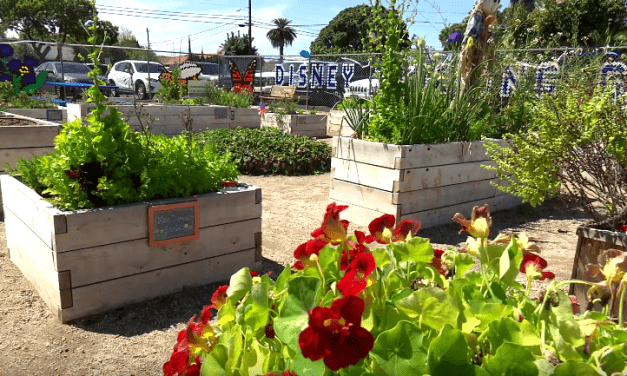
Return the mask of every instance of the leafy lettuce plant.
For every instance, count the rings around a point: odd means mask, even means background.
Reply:
[[[577,303],[560,289],[571,283],[593,284],[580,281],[551,282],[540,299],[530,297],[530,287],[535,280],[554,280],[545,260],[538,255],[539,248],[524,236],[500,235],[489,241],[492,220],[487,205],[473,208],[470,220],[458,213],[453,218],[469,235],[466,246],[460,249],[434,250],[428,239],[419,237],[420,222],[412,220],[397,221],[392,215],[384,215],[370,222],[368,234],[357,231],[349,235],[347,221],[340,219],[340,213],[348,207],[332,203],[328,207],[321,225],[311,233],[311,238],[294,251],[295,263],[285,269],[275,280],[244,268],[232,276],[229,284],[218,288],[196,322],[194,317],[179,334],[170,359],[163,366],[164,375],[368,375],[513,375],[608,375],[627,371],[627,331],[607,315],[607,311],[578,314]],[[610,265],[622,270],[621,279],[627,267],[623,257]],[[518,282],[519,274],[525,278],[526,286]],[[217,318],[211,322],[213,310],[217,310]]]
[[[97,86],[105,84],[98,78],[99,49],[95,48],[90,57],[95,67],[89,74],[94,80],[94,84],[88,90],[88,100],[97,106],[87,117],[85,125],[78,120],[64,124],[63,131],[54,139],[55,151],[47,155],[36,157],[30,160],[20,159],[15,170],[8,169],[12,175],[20,175],[25,183],[46,197],[60,210],[72,210],[124,204],[156,199],[182,197],[219,190],[224,182],[237,180],[237,168],[228,154],[219,154],[210,147],[200,147],[196,141],[190,140],[183,135],[169,139],[165,136],[151,136],[146,133],[142,136],[130,128],[116,108],[104,106],[106,99]],[[99,24],[96,16],[94,25]],[[93,36],[90,41],[95,42]]]

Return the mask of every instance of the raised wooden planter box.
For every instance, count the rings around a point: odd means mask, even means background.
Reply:
[[[17,160],[21,157],[30,158],[34,155],[41,155],[54,151],[54,139],[59,133],[60,125],[46,121],[5,112],[0,114],[0,118],[3,123],[0,127],[0,175],[6,174],[5,167],[6,162],[15,169]],[[0,213],[2,213],[2,191],[0,188]]]
[[[327,136],[345,136],[350,137],[354,132],[348,125],[345,112],[340,110],[331,110],[328,115],[327,120]]]
[[[603,250],[612,249],[616,249],[622,251],[627,251],[627,233],[623,232],[596,229],[592,227],[582,226],[577,229],[578,240],[576,252],[573,265],[571,279],[575,279],[593,282],[600,282],[602,278],[595,278],[588,276],[585,272],[586,264],[597,264],[599,255]],[[587,293],[589,286],[581,284],[571,284],[569,294],[576,296],[582,312],[585,311],[588,304]],[[619,296],[617,296],[614,302],[613,317],[618,317]],[[627,319],[627,309],[624,312],[624,318]]]
[[[59,123],[65,123],[67,120],[67,109],[64,107],[58,107],[60,108],[46,109],[32,109],[12,108],[8,108],[5,112],[13,114],[27,117],[50,122]]]
[[[366,141],[345,137],[335,137],[332,155],[330,201],[350,207],[342,213],[342,218],[366,227],[373,219],[385,213],[395,215],[398,221],[405,219],[421,220],[423,228],[449,223],[456,212],[469,216],[473,206],[488,203],[492,212],[511,208],[521,204],[522,200],[515,196],[504,194],[489,183],[498,179],[494,171],[486,170],[480,166],[494,163],[487,157],[483,141],[425,145],[393,145]]]
[[[278,121],[280,115],[273,113],[266,113],[261,121],[261,127],[277,127],[288,133],[307,136],[313,138],[322,138],[327,137],[327,115],[283,115],[283,122]]]
[[[170,136],[179,135],[185,128],[184,123],[187,116],[192,120],[191,124],[193,131],[202,131],[210,129],[243,127],[250,128],[260,128],[260,117],[256,108],[233,108],[225,106],[200,105],[196,106],[182,105],[144,105],[135,107],[131,105],[116,105],[118,109],[131,128],[137,131],[141,131],[141,124],[147,125],[152,122],[151,132],[155,134],[164,134]],[[68,122],[79,118],[83,120],[95,106],[86,104],[68,104]],[[137,115],[137,111],[142,114],[141,120]]]
[[[242,267],[259,268],[261,260],[261,188],[249,186],[228,188],[215,193],[192,196],[184,199],[173,199],[94,209],[65,212],[60,211],[44,200],[34,191],[11,176],[5,175],[0,177],[5,197],[4,207],[7,243],[11,260],[17,265],[49,307],[57,314],[60,321],[65,322],[115,308],[176,292],[185,287],[194,286],[225,280]],[[149,246],[149,212],[154,206],[196,202],[199,208],[199,238],[193,241],[153,247]]]

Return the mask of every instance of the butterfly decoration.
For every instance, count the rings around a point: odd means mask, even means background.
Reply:
[[[179,84],[187,84],[189,80],[198,80],[198,76],[201,72],[202,69],[196,63],[192,62],[184,61],[179,67]],[[173,76],[171,72],[162,72],[159,76],[159,80],[169,81],[173,81]]]
[[[248,66],[245,72],[243,78],[235,63],[231,60],[229,60],[229,68],[231,72],[233,84],[233,92],[238,93],[244,91],[246,91],[251,94],[253,93],[253,88],[254,76],[256,68],[256,60],[252,60]]]

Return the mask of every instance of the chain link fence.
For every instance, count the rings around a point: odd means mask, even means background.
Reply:
[[[107,84],[118,89],[105,90],[111,97],[120,96],[115,100],[132,102],[150,98],[157,92],[160,85],[158,78],[163,68],[170,70],[186,61],[196,62],[202,70],[198,78],[209,81],[228,90],[239,83],[252,85],[255,105],[271,92],[272,85],[295,86],[300,106],[325,110],[335,108],[344,97],[372,98],[379,86],[378,72],[374,65],[379,57],[375,54],[343,54],[302,56],[298,55],[288,55],[281,57],[277,55],[232,56],[126,47],[102,46],[100,55],[102,78]],[[627,46],[600,49],[578,49],[566,48],[499,51],[485,65],[489,81],[488,88],[496,89],[501,98],[506,98],[516,89],[532,90],[539,94],[554,91],[558,80],[582,77],[582,71],[601,83],[614,85],[617,94],[624,94],[627,89],[627,65],[621,57],[627,50]],[[94,46],[35,41],[4,41],[13,47],[16,58],[22,59],[27,56],[36,59],[40,64],[39,68],[50,71],[48,81],[90,83],[91,79],[86,74],[89,70],[84,62]],[[457,53],[428,50],[426,54],[426,63],[433,66],[436,72],[453,71],[450,67],[458,63]],[[81,100],[75,89],[72,93],[64,93],[65,87],[45,85],[44,89],[52,97],[65,97],[71,100]],[[133,60],[144,65],[127,66],[122,63],[129,60]]]

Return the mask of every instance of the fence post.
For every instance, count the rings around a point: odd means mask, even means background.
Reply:
[[[311,73],[311,55],[308,60],[308,67],[307,74],[306,97],[306,110],[308,110],[309,104],[310,89]]]
[[[63,56],[63,45],[58,42],[57,41],[57,45],[58,53],[57,54],[59,58],[61,67],[61,73],[62,83],[65,83],[64,71]],[[60,99],[62,100],[66,100],[65,86],[61,86],[59,87]]]

